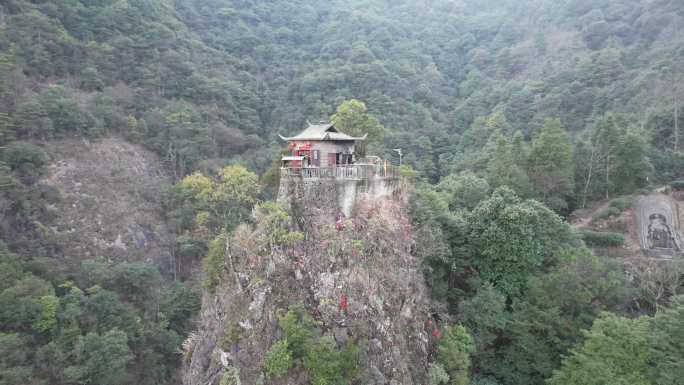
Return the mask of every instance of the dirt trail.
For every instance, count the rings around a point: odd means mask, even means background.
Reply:
[[[645,256],[671,258],[674,251],[669,251],[669,247],[650,250],[644,250],[643,245],[647,243],[645,239],[649,226],[653,220],[653,215],[659,215],[663,221],[663,226],[674,232],[673,238],[677,244],[673,247],[679,251],[684,243],[680,231],[683,218],[680,214],[681,209],[675,200],[666,192],[659,188],[653,194],[634,196],[632,207],[625,210],[618,216],[608,218],[600,221],[592,222],[592,217],[602,211],[609,209],[611,200],[605,200],[592,207],[579,211],[575,219],[570,224],[573,229],[590,229],[598,231],[608,231],[623,234],[625,241],[623,246],[612,250],[615,255],[624,258],[631,258],[641,259]]]
[[[619,217],[625,224],[626,230],[617,232],[623,235],[625,239],[624,245],[616,253],[624,258],[642,258],[643,256],[638,238],[638,232],[634,222],[633,208],[631,208],[623,211]],[[590,229],[597,225],[599,231],[603,229],[605,231],[606,222],[592,223],[593,216],[597,213],[608,209],[612,198],[601,202],[594,206],[581,211],[581,215],[570,223],[571,227],[576,230],[583,229]]]
[[[598,205],[584,210],[585,212],[581,217],[576,220],[573,220],[570,224],[572,228],[577,229],[587,228],[591,223],[592,217],[595,213],[608,208],[609,204],[610,204],[610,200],[606,200]]]

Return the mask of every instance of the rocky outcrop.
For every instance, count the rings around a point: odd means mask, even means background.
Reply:
[[[340,227],[326,213],[313,217],[304,241],[294,247],[270,248],[263,246],[264,230],[259,222],[254,228],[239,227],[231,241],[230,256],[234,270],[225,269],[215,294],[205,293],[198,329],[185,343],[184,385],[217,384],[223,379],[230,384],[309,384],[306,370],[297,362],[284,378],[270,380],[264,373],[263,358],[270,347],[283,336],[276,317],[279,310],[299,304],[316,322],[315,335],[333,337],[339,347],[352,344],[360,349],[358,384],[424,384],[428,353],[431,345],[431,336],[425,328],[428,317],[428,300],[419,261],[412,255],[412,230],[403,210],[404,204],[401,200],[374,200],[357,201],[356,214]]]
[[[75,263],[85,259],[103,257],[113,262],[132,261],[144,261],[154,263],[164,271],[173,271],[171,255],[173,244],[173,235],[166,226],[160,199],[163,192],[173,182],[165,172],[157,155],[141,147],[117,138],[105,138],[92,141],[78,138],[69,138],[49,142],[43,146],[49,158],[48,174],[39,182],[44,186],[53,190],[55,196],[48,208],[52,218],[49,229],[53,237],[58,238],[65,257]]]

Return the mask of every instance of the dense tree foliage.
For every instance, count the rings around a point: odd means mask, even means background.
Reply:
[[[664,0],[652,4],[641,0],[604,0],[589,7],[582,1],[531,0],[524,2],[438,1],[427,7],[414,2],[316,1],[294,3],[278,0],[257,4],[228,0],[165,2],[160,0],[111,2],[11,0],[1,5],[5,23],[0,35],[0,74],[6,137],[43,138],[75,133],[93,136],[114,133],[146,145],[162,154],[179,179],[195,170],[224,166],[227,158],[263,172],[270,165],[270,158],[251,150],[267,147],[272,155],[278,143],[276,133],[300,130],[306,119],[315,121],[335,115],[342,125],[349,112],[367,110],[373,117],[351,129],[377,137],[379,122],[388,129],[383,148],[404,148],[407,161],[434,181],[449,172],[453,161],[472,157],[456,151],[461,136],[468,151],[480,150],[472,141],[485,140],[497,129],[508,139],[518,132],[527,140],[535,136],[547,118],[556,118],[574,135],[591,128],[608,110],[620,115],[626,126],[646,129],[651,143],[670,159],[680,148],[681,115],[673,112],[681,99],[681,39],[674,38],[684,12],[679,2]],[[537,176],[537,185],[548,179]]]
[[[357,376],[359,363],[359,352],[357,347],[349,341],[346,346],[340,347],[332,336],[317,336],[313,319],[301,305],[293,305],[286,311],[280,308],[278,316],[278,323],[283,332],[283,338],[271,346],[264,358],[264,369],[270,377],[280,377],[286,374],[296,361],[303,365],[312,385],[342,385],[350,383]]]
[[[449,384],[456,385],[466,385],[469,381],[470,355],[474,349],[472,338],[463,326],[459,325],[454,325],[446,328],[437,348],[437,358],[449,377]]]
[[[502,187],[489,194],[489,184],[483,179],[468,173],[446,177],[438,186],[421,185],[416,191],[411,207],[414,224],[417,228],[418,254],[424,257],[426,279],[435,298],[446,301],[453,315],[459,319],[473,337],[474,347],[472,354],[473,382],[497,381],[503,384],[543,384],[560,366],[563,357],[585,338],[584,332],[603,311],[631,315],[636,309],[634,301],[654,301],[649,293],[660,287],[664,289],[655,294],[677,293],[681,280],[673,280],[668,286],[661,275],[651,277],[642,272],[645,287],[654,289],[640,292],[634,289],[619,263],[608,258],[594,256],[590,250],[580,247],[580,241],[559,216],[537,201],[520,199],[510,188]],[[440,362],[430,368],[431,377],[438,383],[445,365]],[[454,198],[453,191],[473,193]],[[478,197],[473,204],[468,201],[468,197]],[[626,199],[616,199],[615,208]]]
[[[522,201],[509,189],[503,187],[494,191],[491,198],[482,201],[467,217],[467,225],[468,229],[467,240],[473,251],[473,264],[482,279],[493,283],[508,295],[515,296],[521,293],[529,276],[557,251],[569,238],[569,230],[559,217],[542,205],[535,201]]]
[[[187,327],[186,322],[199,308],[199,299],[180,283],[164,283],[156,267],[141,263],[121,264],[112,269],[101,261],[85,261],[74,281],[48,282],[29,271],[30,265],[8,252],[3,243],[0,243],[0,271],[5,279],[0,296],[0,318],[2,346],[8,349],[0,367],[3,372],[2,379],[8,383],[26,383],[32,381],[45,381],[50,383],[117,384],[127,383],[133,375],[140,384],[157,384],[167,382],[178,363],[177,350]]]
[[[177,233],[175,256],[189,266],[204,258],[204,288],[213,291],[221,275],[231,270],[231,241],[252,213],[268,224],[258,246],[273,252],[296,243],[303,235],[288,228],[289,214],[276,204],[257,202],[272,196],[277,180],[278,133],[289,134],[301,129],[305,121],[333,120],[343,132],[369,136],[368,146],[359,150],[399,162],[393,149],[402,148],[404,163],[418,182],[409,207],[416,232],[416,253],[424,262],[424,274],[432,293],[467,328],[451,327],[429,372],[432,383],[464,383],[471,373],[475,384],[635,383],[674,384],[680,378],[682,353],[666,337],[679,334],[680,302],[667,309],[669,296],[679,291],[681,280],[641,275],[640,292],[631,296],[622,271],[609,260],[592,256],[560,218],[593,202],[682,177],[681,109],[684,50],[678,29],[684,25],[684,4],[675,0],[441,0],[430,2],[372,0],[333,1],[151,0],[7,0],[0,3],[0,239],[0,352],[0,383],[161,384],[173,379],[179,342],[199,304],[187,283],[167,281],[152,264],[131,263],[115,266],[100,258],[67,265],[58,241],[48,229],[55,192],[39,180],[50,171],[41,145],[56,138],[119,136],[157,152],[178,184],[163,196],[169,226]],[[342,383],[355,376],[355,350],[313,337],[304,315],[287,312],[280,321],[287,338],[273,348],[267,370],[276,377],[298,359],[317,383]],[[632,320],[630,301],[653,305],[654,321]],[[587,245],[623,242],[610,234],[582,233]],[[643,330],[652,330],[657,345],[648,345],[649,358],[630,352],[643,343]],[[644,375],[644,362],[657,369]]]
[[[369,135],[365,140],[357,144],[356,151],[360,157],[366,156],[368,151],[367,147],[370,143],[372,150],[377,144],[384,134],[385,130],[375,117],[369,114],[366,105],[358,100],[353,99],[344,102],[338,106],[333,116],[329,119],[335,124],[336,128],[349,135],[356,137],[363,137]]]
[[[572,156],[572,149],[569,136],[562,126],[559,119],[547,119],[540,131],[534,138],[531,147],[528,163],[530,179],[539,195],[539,199],[549,207],[559,211],[568,210],[568,197],[571,193],[574,185],[574,166]]]
[[[197,214],[194,220],[196,226],[204,226],[214,230],[219,229],[227,230],[233,228],[248,217],[252,206],[256,203],[259,192],[259,186],[257,182],[257,176],[253,173],[240,166],[228,166],[218,171],[217,180],[213,180],[205,175],[198,173],[187,176],[182,180],[178,187],[183,195],[189,195],[188,200]]]
[[[597,320],[587,333],[585,342],[580,349],[564,362],[563,369],[555,373],[548,383],[553,385],[558,384],[621,384],[625,383],[646,385],[651,383],[647,377],[648,367],[648,352],[647,325],[644,318],[633,320],[610,314],[607,314]]]
[[[682,297],[674,297],[671,308],[659,311],[651,317],[645,316],[635,319],[631,319],[608,313],[603,313],[585,333],[585,341],[564,359],[562,367],[554,373],[547,383],[551,385],[560,384],[674,384],[680,381],[684,361],[681,349],[682,318],[684,310],[684,303]]]

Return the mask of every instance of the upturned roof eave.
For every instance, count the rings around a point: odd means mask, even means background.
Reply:
[[[344,138],[336,138],[334,139],[327,136],[323,137],[303,137],[297,136],[289,137],[285,137],[279,134],[277,135],[284,141],[363,141],[367,139],[368,133],[361,137],[351,137],[351,136]]]

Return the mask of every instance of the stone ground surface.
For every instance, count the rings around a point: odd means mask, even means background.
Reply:
[[[154,263],[168,272],[171,262],[171,249],[173,245],[173,236],[165,224],[160,199],[163,190],[173,182],[164,171],[157,155],[119,138],[106,138],[90,141],[74,138],[69,138],[50,142],[42,146],[49,158],[49,172],[40,182],[55,189],[59,195],[57,201],[48,207],[54,219],[49,227],[54,236],[59,238],[67,262],[77,263],[82,260],[100,257],[111,262],[134,261],[144,261]]]

